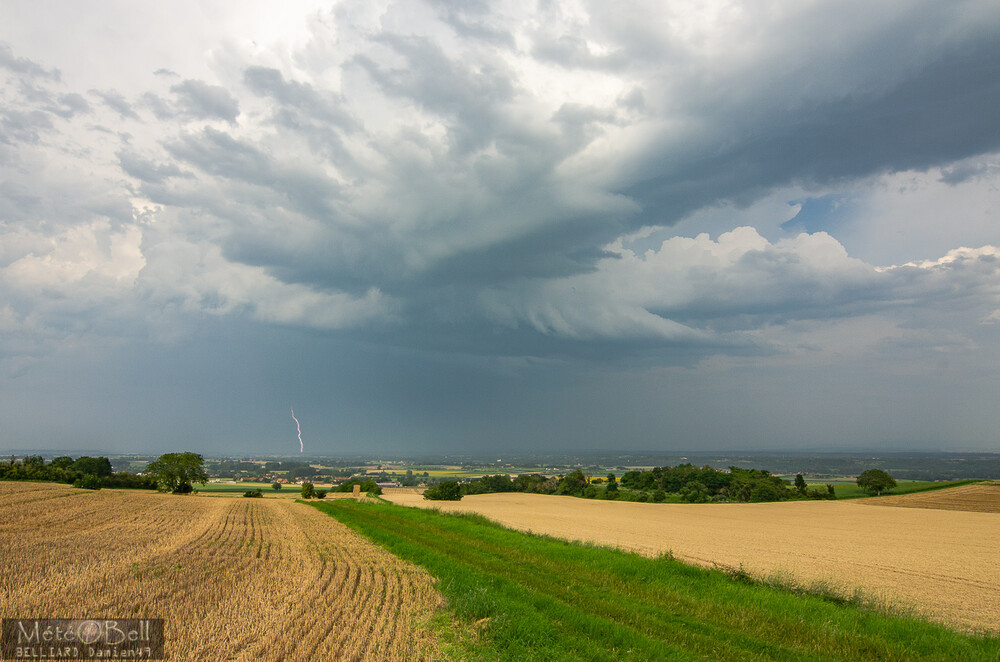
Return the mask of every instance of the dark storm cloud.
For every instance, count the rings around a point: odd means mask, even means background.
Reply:
[[[639,223],[673,223],[693,210],[720,199],[748,203],[772,188],[796,182],[823,183],[909,169],[919,170],[1000,149],[1000,115],[989,111],[1000,103],[1000,42],[991,35],[976,35],[948,46],[941,56],[887,84],[883,89],[860,89],[802,106],[783,97],[762,96],[736,109],[722,96],[701,99],[698,104],[705,130],[686,140],[659,142],[637,161],[634,180],[620,190],[643,204],[643,214],[635,220]],[[795,94],[791,89],[782,91],[782,95]]]
[[[915,10],[898,10],[895,22],[875,15],[870,30],[849,31],[812,52],[798,47],[799,32],[830,18],[822,7],[765,24],[748,59],[706,58],[677,40],[650,38],[657,27],[634,21],[592,22],[590,35],[573,25],[533,35],[532,54],[562,67],[624,76],[622,90],[607,103],[564,102],[542,114],[523,76],[501,56],[510,45],[502,38],[473,58],[420,34],[380,31],[344,65],[343,74],[361,71],[399,116],[400,125],[390,132],[366,120],[347,92],[292,80],[274,67],[245,67],[242,83],[266,105],[273,133],[256,141],[209,129],[164,142],[169,157],[222,180],[219,188],[169,185],[170,165],[122,159],[156,202],[206,208],[225,221],[221,250],[231,260],[266,268],[279,280],[360,294],[373,286],[400,298],[400,310],[422,330],[403,341],[422,344],[441,330],[434,320],[450,319],[474,335],[485,289],[506,288],[531,304],[508,303],[527,327],[571,338],[658,337],[683,343],[709,326],[732,331],[775,320],[850,317],[886,303],[894,290],[866,266],[863,278],[815,269],[812,248],[747,251],[740,263],[699,276],[696,270],[679,278],[703,294],[681,305],[652,299],[624,308],[590,290],[571,313],[562,302],[577,298],[545,282],[603,269],[610,255],[601,247],[627,231],[649,224],[670,225],[694,211],[729,201],[747,205],[779,187],[852,181],[876,173],[924,169],[1000,148],[1000,120],[989,109],[1000,103],[999,46],[983,26],[963,27],[926,46],[918,39],[934,32]],[[475,22],[501,29],[483,8],[436,4],[439,17],[473,42],[482,38],[460,29]],[[590,163],[591,179],[564,175],[567,163],[581,162],[590,147],[615,136],[630,147],[611,146],[609,164]],[[294,133],[318,161],[274,149]],[[276,206],[304,215],[283,230],[264,210]],[[831,214],[807,222],[808,208],[797,219],[806,231],[829,229]],[[234,122],[239,104],[233,99],[228,112],[213,115]],[[444,141],[421,130],[426,122],[442,129]],[[524,281],[541,299],[520,291]],[[482,335],[484,348],[496,339]],[[899,35],[901,24],[914,36]]]
[[[177,96],[179,108],[184,115],[198,119],[221,119],[235,125],[239,112],[239,103],[224,87],[208,84],[199,80],[188,79],[178,84],[171,86],[170,90]]]

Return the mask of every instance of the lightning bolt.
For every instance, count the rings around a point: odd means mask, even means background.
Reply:
[[[294,412],[294,408],[292,406],[291,411],[292,417],[296,424],[298,433],[298,438],[300,445],[300,453],[302,453],[304,449],[302,441],[301,432],[301,428],[298,420],[295,416]]]

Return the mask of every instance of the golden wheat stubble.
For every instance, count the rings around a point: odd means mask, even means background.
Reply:
[[[435,658],[437,645],[425,623],[441,603],[429,574],[398,559],[314,508],[285,499],[224,499],[119,490],[83,491],[60,485],[0,483],[0,547],[5,555],[0,570],[0,617],[148,617],[165,619],[168,660],[277,660],[310,659],[403,660]]]

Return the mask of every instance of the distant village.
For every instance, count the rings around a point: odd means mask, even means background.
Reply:
[[[367,481],[375,481],[379,487],[423,486],[429,476],[428,472],[416,473],[409,469],[404,472],[377,465],[370,467],[360,467],[318,466],[307,462],[285,461],[209,460],[205,468],[209,479],[215,481],[228,480],[234,482],[275,483],[283,485],[301,485],[305,483],[339,485],[352,479],[362,478]]]

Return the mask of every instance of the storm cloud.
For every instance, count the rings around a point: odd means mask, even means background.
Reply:
[[[828,443],[837,401],[853,411],[845,442],[995,445],[996,416],[976,389],[995,364],[1000,307],[996,214],[1000,131],[1000,11],[990,2],[832,3],[731,6],[724,3],[633,3],[611,9],[598,3],[384,3],[297,4],[254,25],[235,4],[219,3],[197,31],[184,31],[197,10],[185,3],[146,49],[125,31],[106,42],[83,23],[66,45],[40,37],[43,13],[0,11],[0,20],[17,27],[0,47],[0,389],[63,394],[84,402],[87,363],[102,356],[109,373],[100,398],[117,398],[142,374],[155,381],[170,360],[201,375],[193,358],[218,349],[207,397],[223,410],[248,397],[247,362],[265,379],[277,413],[296,394],[318,413],[334,395],[357,409],[348,428],[325,416],[321,437],[399,449],[409,433],[419,449],[528,446],[545,437],[557,448],[608,447],[619,434],[637,447],[735,447],[741,420],[772,448]],[[165,379],[150,391],[150,411],[190,408],[178,430],[225,429]],[[66,438],[61,424],[42,430],[14,410],[11,434],[37,440]],[[867,393],[890,388],[896,413],[865,405],[851,385]],[[814,414],[791,426],[780,423],[785,397]],[[949,412],[930,428],[918,414],[937,398]],[[17,411],[51,411],[51,404],[21,395]],[[217,448],[235,449],[246,430],[221,433]],[[283,363],[303,372],[302,384],[273,376]],[[677,416],[727,410],[724,424]],[[250,446],[278,434],[261,420]],[[147,18],[139,6],[117,18],[129,25]],[[820,388],[824,366],[836,382]],[[141,425],[142,415],[115,411]]]

